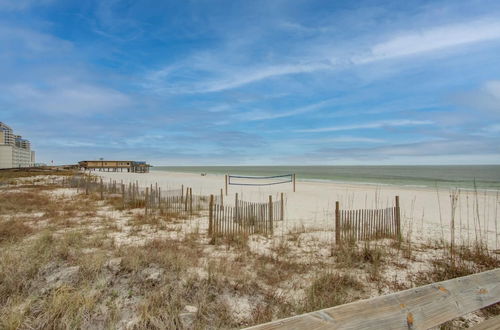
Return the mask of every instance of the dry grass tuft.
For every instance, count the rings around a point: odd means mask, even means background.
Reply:
[[[417,273],[416,276],[416,283],[419,285],[423,285],[431,283],[455,278],[465,276],[500,267],[500,259],[487,249],[480,245],[475,245],[471,247],[463,246],[457,249],[457,254],[453,256],[450,256],[446,254],[441,258],[432,261],[432,266],[430,270]]]
[[[36,324],[43,325],[43,328],[52,329],[57,329],[59,328],[72,329],[84,327],[89,327],[88,321],[95,312],[95,308],[100,297],[100,292],[91,290],[87,288],[77,288],[67,285],[63,285],[50,293],[47,299],[39,300],[32,303],[29,311]]]
[[[0,170],[0,183],[5,183],[11,181],[15,183],[15,179],[30,177],[39,176],[70,176],[75,174],[77,172],[70,170],[55,170],[45,169],[39,168],[41,169],[18,169]]]
[[[347,303],[356,300],[356,296],[363,290],[364,286],[362,283],[350,275],[338,273],[324,272],[315,277],[309,288],[306,289],[306,297],[304,303],[304,312],[307,312],[335,306]]]
[[[139,313],[140,321],[136,328],[147,329],[182,329],[183,327],[179,315],[183,307],[180,295],[177,288],[167,285],[156,290],[147,293],[145,298],[139,306]]]
[[[460,246],[457,250],[458,257],[464,260],[475,263],[481,270],[481,271],[500,267],[500,258],[496,255],[489,251],[487,247],[482,244],[476,244],[471,247],[465,246]]]
[[[44,211],[50,203],[50,197],[37,191],[4,191],[0,193],[0,214],[19,213],[30,213],[38,211]]]
[[[12,219],[5,221],[0,221],[0,244],[7,241],[11,242],[15,242],[20,240],[27,236],[31,235],[33,233],[33,229],[29,226],[24,223],[21,219]]]
[[[367,264],[378,266],[382,264],[387,253],[385,248],[377,244],[366,241],[360,246],[353,244],[345,244],[338,247],[332,252],[339,267],[352,268],[363,267]]]

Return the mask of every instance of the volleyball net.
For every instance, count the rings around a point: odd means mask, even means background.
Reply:
[[[266,186],[282,184],[290,183],[294,183],[294,174],[289,174],[270,176],[253,176],[231,175],[227,174],[227,185],[254,186]]]

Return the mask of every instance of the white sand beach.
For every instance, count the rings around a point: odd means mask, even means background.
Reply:
[[[335,202],[339,200],[341,209],[362,209],[383,208],[395,205],[395,196],[400,196],[400,202],[403,234],[413,241],[443,240],[450,241],[450,226],[452,217],[451,192],[448,188],[440,190],[416,187],[384,185],[354,184],[327,182],[305,181],[298,178],[294,194],[291,183],[269,186],[255,187],[230,185],[228,196],[224,196],[224,203],[234,203],[235,193],[239,193],[239,200],[265,202],[270,194],[275,199],[279,199],[280,193],[285,193],[285,218],[283,224],[278,224],[277,232],[284,231],[303,226],[309,231],[319,231],[318,237],[327,240],[331,240],[331,231],[334,225]],[[455,244],[466,244],[481,240],[487,243],[490,249],[498,249],[498,208],[500,201],[498,192],[479,190],[480,191],[462,190],[457,191],[458,197],[455,209]],[[138,182],[141,187],[158,184],[163,190],[191,187],[194,194],[207,195],[219,195],[224,187],[224,175],[208,174],[204,176],[198,174],[161,171],[154,171],[146,174],[115,172],[91,172],[109,180],[121,181],[125,183]]]

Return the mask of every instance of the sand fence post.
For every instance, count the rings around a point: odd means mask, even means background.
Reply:
[[[269,229],[270,235],[273,235],[273,208],[272,195],[269,195]]]
[[[335,241],[336,245],[340,245],[340,210],[339,201],[336,201],[335,212]]]
[[[228,174],[226,174],[225,177],[225,194],[227,197],[228,193]]]
[[[161,209],[161,187],[158,187],[158,209],[160,213],[162,212]]]
[[[154,202],[153,197],[154,195],[153,186],[154,185],[150,184],[150,188],[149,193],[150,191],[149,200],[149,204],[150,212],[152,211],[154,207]]]
[[[398,240],[401,240],[401,224],[400,209],[400,205],[399,196],[396,196],[395,199],[395,204],[396,222],[396,228],[397,236]]]
[[[104,179],[100,178],[100,199],[103,200],[104,188],[103,180]]]
[[[239,220],[238,203],[238,193],[235,193],[235,219],[233,220],[237,221]]]
[[[283,221],[284,219],[284,194],[282,191],[281,196],[280,204],[281,208],[280,220]]]
[[[220,204],[221,206],[225,205],[223,203],[223,194],[224,196],[223,192],[223,188],[221,188],[220,193]]]
[[[189,193],[190,207],[189,205],[190,214],[194,213],[193,212],[193,204],[192,191],[192,187],[189,188]]]
[[[187,212],[188,208],[188,193],[189,189],[187,186],[186,191],[186,195],[184,199],[184,211]]]
[[[149,187],[146,187],[145,198],[145,214],[146,218],[148,214],[148,203],[149,191]]]
[[[184,186],[182,183],[181,188],[181,204],[184,200]]]
[[[293,177],[293,192],[296,192],[296,175],[294,172]]]
[[[133,207],[136,207],[136,197],[135,188],[133,183],[129,183],[129,192],[132,196],[132,201]]]
[[[125,187],[123,183],[123,180],[121,183],[122,202],[122,206],[124,210],[125,208]]]
[[[214,196],[212,195],[210,195],[209,210],[209,223],[208,232],[209,236],[212,236],[213,224],[213,212],[214,200]]]

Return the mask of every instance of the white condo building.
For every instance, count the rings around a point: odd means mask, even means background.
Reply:
[[[19,135],[14,135],[12,128],[0,121],[0,168],[10,168],[29,167],[34,166],[35,160],[35,152],[31,150],[31,146],[30,141],[24,139]]]

